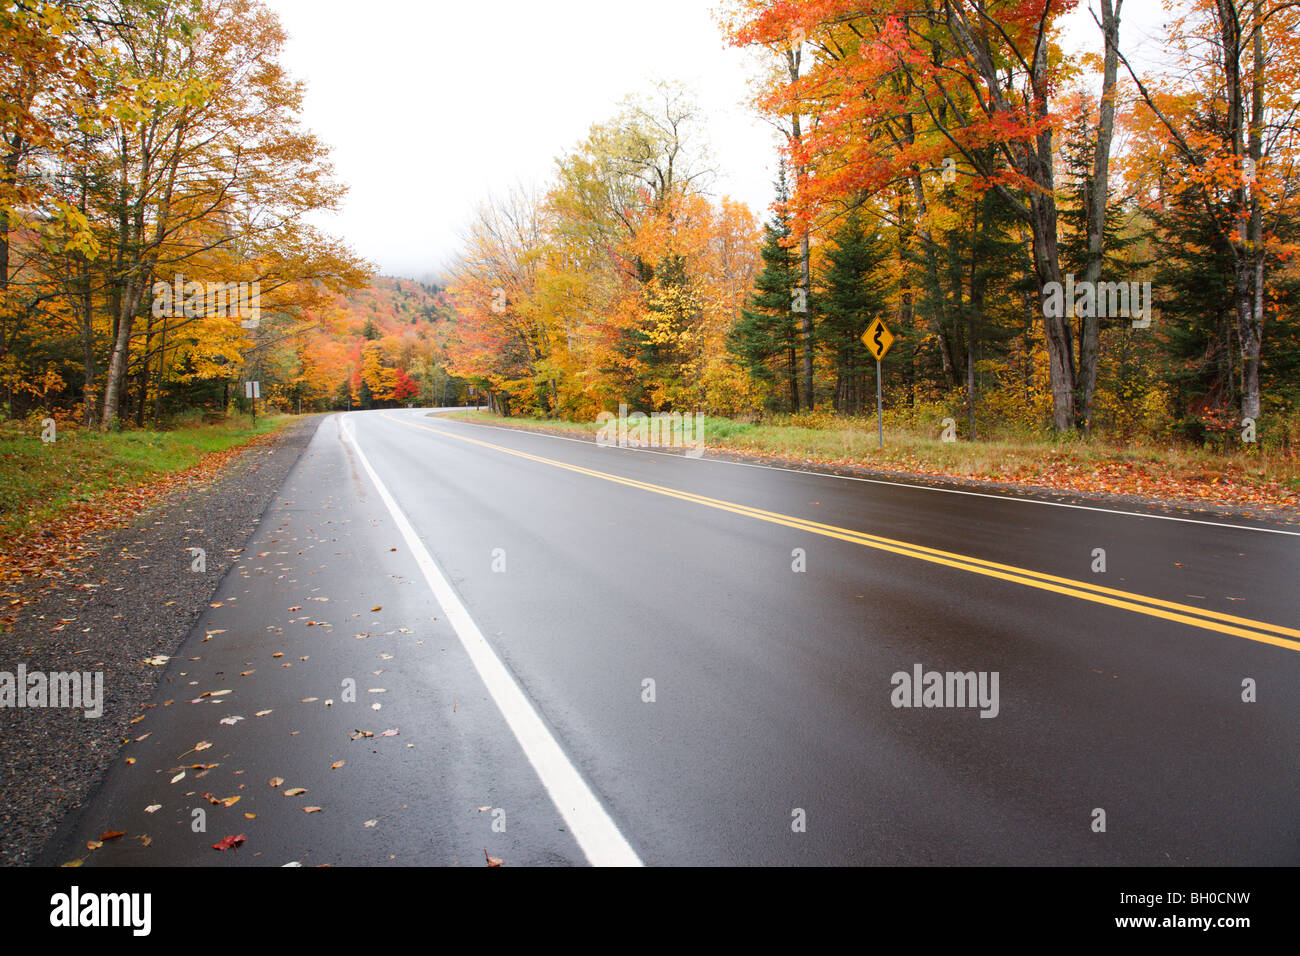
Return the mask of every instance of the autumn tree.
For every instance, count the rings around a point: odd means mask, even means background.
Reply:
[[[1172,24],[1170,42],[1186,59],[1205,65],[1179,81],[1138,77],[1127,58],[1122,58],[1153,120],[1150,128],[1162,145],[1160,163],[1177,156],[1183,175],[1167,185],[1174,193],[1189,192],[1222,233],[1232,257],[1235,330],[1241,353],[1241,416],[1256,421],[1261,413],[1260,372],[1265,326],[1270,307],[1269,260],[1279,252],[1277,229],[1279,219],[1293,214],[1296,192],[1292,171],[1296,157],[1297,109],[1300,104],[1300,10],[1286,0],[1198,0]],[[1215,122],[1198,122],[1198,115],[1213,114]],[[1188,111],[1187,104],[1203,104],[1202,108]]]
[[[342,245],[323,237],[301,220],[306,211],[333,207],[342,190],[330,181],[325,149],[295,124],[303,90],[275,64],[284,33],[271,11],[251,0],[199,3],[111,0],[92,7],[79,25],[93,54],[88,65],[94,89],[79,101],[83,125],[95,134],[84,159],[85,213],[105,254],[94,259],[82,288],[67,292],[101,299],[109,326],[110,348],[106,363],[101,419],[106,426],[119,418],[131,370],[136,371],[139,420],[152,379],[158,388],[182,350],[188,350],[179,364],[210,357],[235,368],[248,343],[239,317],[212,314],[211,308],[188,308],[177,315],[156,315],[154,285],[182,275],[185,282],[259,282],[267,316],[293,312],[321,298],[322,285],[338,288],[363,280],[367,270]]]
[[[1053,168],[1053,94],[1062,76],[1062,55],[1052,39],[1058,20],[1071,4],[1052,0],[873,0],[832,0],[815,4],[765,3],[733,27],[732,41],[741,45],[778,43],[791,36],[806,37],[818,52],[813,65],[791,84],[773,89],[766,99],[776,112],[814,103],[819,122],[792,151],[792,162],[817,171],[795,194],[804,229],[818,211],[861,191],[875,193],[894,183],[911,181],[916,216],[927,219],[922,172],[937,167],[958,169],[983,188],[994,190],[1030,229],[1034,267],[1040,290],[1061,281]],[[1075,358],[1068,316],[1043,316],[1051,367],[1055,427],[1064,431],[1077,423]],[[1109,138],[1098,138],[1099,182],[1105,182]],[[1111,16],[1109,38],[1117,34],[1117,20]]]

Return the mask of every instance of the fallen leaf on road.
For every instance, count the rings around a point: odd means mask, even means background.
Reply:
[[[141,835],[137,837],[141,842],[142,847],[149,847],[152,843],[152,839],[147,835]]]
[[[74,868],[81,867],[84,862],[84,858],[67,862],[61,865],[63,868]]]
[[[489,867],[500,867],[504,862],[502,858],[498,858],[488,855],[485,848],[484,853]]]
[[[236,849],[247,840],[244,834],[239,835],[223,837],[218,843],[212,845],[212,848],[221,851],[229,849]]]
[[[118,838],[124,835],[125,831],[114,831],[110,830],[101,834],[99,838],[102,841],[106,841]]]
[[[316,697],[308,697],[310,698],[305,698],[300,701],[306,703],[315,702],[320,699]]]
[[[213,745],[209,742],[205,741],[200,741],[202,742],[197,743],[193,749],[195,751],[202,751],[210,748]]]
[[[102,847],[103,843],[99,841],[87,841],[86,846],[87,850],[96,850]]]
[[[336,770],[344,766],[345,762],[344,760],[340,760],[331,764],[331,769]]]
[[[390,737],[399,735],[399,730],[396,728],[392,728],[385,731],[379,736],[386,737]]]
[[[152,814],[161,808],[162,804],[154,804],[146,807],[144,812]]]
[[[354,730],[354,732],[349,735],[349,739],[354,740],[361,738],[372,738],[374,734],[368,731]]]
[[[271,787],[274,788],[280,787],[284,782],[283,778],[277,777],[272,777],[268,782]]]
[[[254,715],[257,717],[265,716],[271,714],[274,710],[268,709],[266,710],[259,711]]]
[[[377,826],[378,821],[377,819],[373,819],[364,822],[363,825],[364,828],[373,828]]]
[[[299,788],[292,788],[284,790],[283,793],[286,796],[296,796],[308,792],[306,788],[297,787]]]
[[[251,820],[256,818],[257,814],[245,812],[244,815],[245,818]]]
[[[220,724],[234,726],[240,721],[244,720],[245,718],[241,716],[228,716],[220,720]]]
[[[382,610],[382,606],[376,606],[371,609],[372,612],[377,612],[381,610]]]
[[[314,813],[321,812],[323,808],[316,806],[308,806],[302,808],[304,812],[309,813]]]
[[[178,782],[183,779],[186,775],[186,771],[182,771],[171,779],[170,783],[174,784]]]

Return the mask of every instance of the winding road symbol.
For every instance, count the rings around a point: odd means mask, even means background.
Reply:
[[[881,360],[888,351],[894,341],[894,337],[885,324],[880,318],[875,318],[862,335],[861,340],[876,361]]]

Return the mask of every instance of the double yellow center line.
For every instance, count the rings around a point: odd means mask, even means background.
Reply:
[[[683,491],[567,463],[409,421],[384,413],[388,419],[443,436],[553,467],[782,526],[1034,588],[1292,650],[1300,651],[1300,630],[1218,612],[950,552]]]

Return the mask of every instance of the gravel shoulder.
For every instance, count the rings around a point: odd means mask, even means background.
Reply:
[[[0,865],[30,865],[66,817],[76,812],[93,793],[152,696],[165,668],[146,661],[175,654],[324,418],[317,415],[285,427],[246,450],[211,482],[183,489],[139,516],[132,525],[96,536],[88,566],[64,578],[21,609],[10,632],[0,636],[0,674],[17,675],[20,665],[29,673],[102,673],[102,715],[88,718],[84,709],[0,707]],[[204,570],[194,571],[195,547],[205,551]]]

